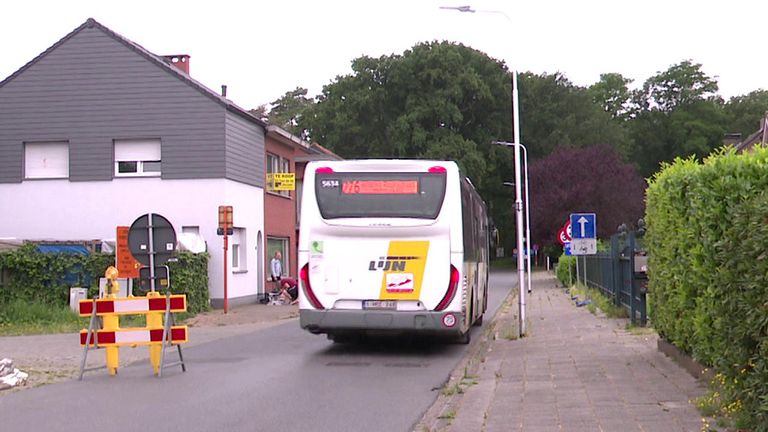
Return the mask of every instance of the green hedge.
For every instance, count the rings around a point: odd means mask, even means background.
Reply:
[[[67,305],[69,301],[69,287],[89,287],[94,286],[98,289],[99,277],[103,275],[106,268],[114,263],[114,255],[102,254],[95,254],[85,255],[62,253],[40,253],[35,245],[27,244],[16,250],[0,253],[0,267],[8,277],[0,287],[0,303],[7,303],[17,300],[53,305]]]
[[[69,287],[89,287],[89,296],[97,295],[99,279],[110,265],[114,265],[115,255],[98,253],[87,255],[60,253],[40,253],[34,244],[27,244],[16,250],[0,253],[0,269],[9,278],[0,285],[0,305],[9,304],[17,300],[48,305],[69,305]],[[209,309],[207,265],[209,257],[207,254],[194,254],[183,252],[178,254],[178,262],[169,263],[171,274],[171,288],[174,293],[186,293],[188,297],[188,309],[191,314]]]
[[[758,149],[752,153],[740,155],[725,149],[700,163],[692,159],[678,160],[664,167],[651,181],[647,194],[646,220],[648,224],[646,246],[649,252],[649,299],[653,307],[652,322],[661,335],[708,366],[712,366],[725,377],[728,401],[741,403],[743,416],[755,430],[768,431],[768,191],[768,149]]]
[[[555,270],[556,276],[564,288],[565,287],[571,287],[574,283],[576,279],[576,256],[567,256],[564,254],[559,257]]]
[[[188,252],[181,252],[177,254],[178,261],[169,263],[169,267],[171,282],[171,291],[174,293],[183,293],[187,295],[187,299],[188,313],[195,314],[204,311],[210,310],[210,303],[208,285],[208,263],[210,257],[208,253],[193,254]]]

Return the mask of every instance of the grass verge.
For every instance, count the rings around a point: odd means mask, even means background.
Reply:
[[[578,297],[581,301],[590,300],[591,304],[585,305],[591,313],[596,314],[598,309],[604,313],[609,318],[629,318],[625,308],[620,306],[616,306],[612,301],[595,289],[587,287],[580,283],[578,283],[571,287],[569,291],[572,297]]]

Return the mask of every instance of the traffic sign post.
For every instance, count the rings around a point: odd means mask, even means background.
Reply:
[[[572,255],[592,255],[597,253],[596,232],[597,234],[596,221],[596,215],[593,213],[574,213],[570,215],[570,222],[572,232],[571,251]]]
[[[224,295],[224,314],[228,314],[228,282],[227,277],[228,271],[227,267],[228,245],[228,236],[233,234],[233,206],[225,206],[223,205],[218,207],[218,225],[217,235],[223,235],[223,245],[224,255],[223,259],[224,273],[223,285]]]

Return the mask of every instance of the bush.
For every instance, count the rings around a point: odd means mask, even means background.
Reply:
[[[555,270],[557,278],[564,287],[570,287],[574,284],[576,277],[576,257],[572,256],[567,256],[563,254],[558,260]]]
[[[0,269],[4,269],[10,279],[0,286],[0,305],[8,306],[19,301],[43,305],[58,306],[69,306],[69,288],[76,286],[89,288],[89,296],[93,297],[98,294],[98,284],[106,269],[115,263],[115,255],[97,253],[85,255],[62,253],[40,253],[34,244],[27,244],[16,250],[0,253]],[[193,314],[209,309],[208,278],[207,268],[209,255],[180,252],[177,262],[169,263],[172,293],[187,293],[188,311]],[[134,293],[139,284],[134,280]]]
[[[647,193],[647,214],[648,232],[645,239],[649,255],[649,299],[652,305],[654,325],[661,335],[706,365],[713,366],[729,384],[726,403],[739,403],[755,431],[768,431],[768,249],[768,195],[764,191],[768,190],[768,149],[762,147],[749,154],[737,155],[734,151],[724,150],[699,163],[692,159],[678,160],[662,169],[652,180]]]
[[[0,269],[5,269],[10,279],[0,286],[0,304],[8,304],[16,300],[39,303],[49,305],[68,305],[69,297],[69,288],[76,286],[87,287],[98,286],[99,277],[104,274],[105,269],[114,262],[114,255],[104,254],[94,254],[86,255],[63,253],[42,253],[38,251],[36,246],[32,244],[27,244],[16,250],[0,253]]]
[[[187,295],[187,301],[188,313],[192,315],[205,311],[210,310],[210,303],[208,285],[208,262],[210,257],[208,253],[194,254],[187,252],[180,252],[177,256],[179,261],[169,263],[169,268],[171,280],[171,291],[175,293]]]

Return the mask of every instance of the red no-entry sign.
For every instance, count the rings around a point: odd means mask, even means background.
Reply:
[[[564,245],[572,240],[571,231],[571,224],[569,220],[559,231],[558,234],[558,239],[562,245]]]

